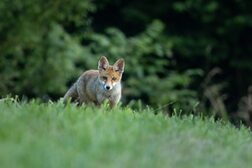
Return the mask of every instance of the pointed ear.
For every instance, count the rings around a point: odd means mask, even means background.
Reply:
[[[125,63],[124,59],[120,58],[120,60],[119,58],[113,66],[115,70],[120,72],[121,73],[125,72],[124,71],[124,67]]]
[[[102,56],[99,61],[98,65],[98,69],[101,70],[105,70],[109,65],[109,63],[106,57],[104,56]]]

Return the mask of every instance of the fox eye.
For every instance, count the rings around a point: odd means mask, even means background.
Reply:
[[[116,81],[116,78],[114,77],[111,78],[113,79],[111,80]]]
[[[107,80],[107,77],[105,76],[102,77],[103,80]]]

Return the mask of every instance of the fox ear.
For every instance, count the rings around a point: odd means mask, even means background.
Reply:
[[[101,70],[105,70],[109,65],[109,63],[106,57],[104,56],[102,56],[99,61],[98,65],[98,69]]]
[[[124,59],[120,58],[120,60],[119,58],[113,66],[115,70],[120,72],[121,73],[125,72],[124,71],[124,67],[125,63]]]

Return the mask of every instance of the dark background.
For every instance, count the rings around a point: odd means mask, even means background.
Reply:
[[[123,80],[124,86],[122,104],[137,108],[141,108],[146,105],[162,109],[168,113],[197,114],[212,115],[230,120],[235,123],[243,122],[251,126],[252,94],[248,92],[252,81],[252,50],[251,46],[252,40],[252,2],[248,0],[186,0],[182,1],[176,0],[129,0],[125,1],[119,0],[105,0],[101,1],[79,0],[44,1],[40,0],[15,0],[11,1],[1,0],[0,5],[0,93],[1,97],[9,95],[19,95],[21,99],[39,98],[43,100],[57,100],[64,95],[67,89],[78,77],[85,70],[97,67],[97,61],[101,55],[106,55],[112,63],[122,56],[126,61],[126,68]]]

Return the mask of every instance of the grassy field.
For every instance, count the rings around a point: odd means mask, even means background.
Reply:
[[[60,103],[52,104],[54,103],[43,104],[34,102],[28,103],[17,103],[9,101],[0,101],[0,168],[16,168],[20,167],[29,168],[38,168],[42,167],[47,168],[103,167],[116,168],[170,168],[244,168],[252,166],[252,139],[251,132],[245,128],[238,129],[229,124],[225,124],[220,122],[216,122],[211,119],[203,119],[191,116],[187,117],[168,117],[161,114],[155,115],[149,110],[144,110],[140,112],[135,112],[127,108],[121,108],[109,110],[105,107],[99,109],[90,107],[76,107],[72,104],[65,107]]]

